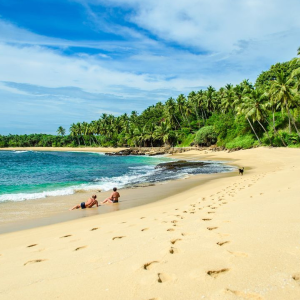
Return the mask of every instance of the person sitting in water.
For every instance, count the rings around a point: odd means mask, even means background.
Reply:
[[[74,206],[71,210],[82,208],[82,209],[89,208],[93,207],[95,204],[97,208],[99,205],[97,199],[96,201],[97,196],[96,195],[92,195],[92,197],[85,202],[81,202],[81,204],[79,205]]]
[[[120,202],[118,200],[120,196],[119,192],[117,192],[117,188],[115,186],[113,189],[113,193],[109,196],[111,197],[106,198],[102,203],[101,201],[101,204],[108,203],[116,203]]]

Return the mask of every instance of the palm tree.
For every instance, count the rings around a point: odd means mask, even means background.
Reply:
[[[249,110],[246,104],[248,96],[246,95],[242,98],[242,102],[236,107],[237,114],[241,114],[244,115],[248,122],[259,143],[260,145],[261,143],[261,141],[258,136],[250,120],[249,121],[249,116],[248,114]]]
[[[293,124],[298,135],[300,138],[300,134],[296,125],[295,120],[292,115],[290,111],[290,108],[294,108],[298,106],[298,101],[299,95],[297,95],[293,89],[293,81],[290,79],[286,79],[284,73],[282,72],[276,74],[276,79],[272,82],[270,90],[271,100],[277,103],[277,108],[281,108],[282,111],[286,111],[288,115],[289,121],[289,131],[291,134],[291,119],[293,123]]]
[[[184,95],[182,94],[180,94],[177,98],[176,100],[178,109],[182,117],[183,122],[185,119],[184,113],[186,104],[186,99]]]
[[[162,141],[165,145],[169,144],[170,132],[171,128],[170,127],[166,122],[162,122],[160,125],[156,126],[154,135],[156,139],[158,139]]]
[[[79,129],[78,124],[72,123],[69,130],[72,137],[76,137],[77,141],[80,147],[81,143],[80,145],[80,140],[78,136],[79,136]]]
[[[190,107],[194,107],[192,108],[194,109],[197,120],[197,122],[200,129],[200,120],[198,112],[198,99],[197,94],[193,91],[188,95],[188,99],[189,105]]]
[[[248,95],[243,98],[244,102],[243,104],[244,112],[246,112],[246,116],[248,116],[252,118],[253,124],[256,120],[257,121],[267,135],[271,145],[271,143],[272,143],[269,135],[267,131],[261,122],[262,121],[263,121],[266,114],[267,109],[266,108],[266,102],[268,99],[268,95],[263,91],[259,89],[255,89],[257,90],[252,90]]]
[[[227,84],[225,87],[224,91],[222,91],[221,105],[221,109],[223,113],[227,113],[228,112],[233,108],[234,102],[236,98],[235,92],[232,84]]]
[[[180,121],[179,123],[177,116],[176,118],[176,107],[175,100],[171,97],[166,101],[165,106],[165,113],[168,120],[171,125],[171,126],[175,126],[175,128],[177,127],[176,124],[178,124],[181,129]]]
[[[57,130],[57,134],[62,135],[60,136],[64,136],[66,131],[62,126],[59,126]]]
[[[215,90],[212,86],[208,86],[208,87],[205,93],[206,106],[208,111],[211,112],[213,112],[215,109],[216,103],[215,94]]]
[[[201,111],[203,121],[203,125],[204,125],[207,118],[206,116],[205,105],[205,95],[203,91],[204,90],[199,90],[196,95],[197,103],[197,104]]]

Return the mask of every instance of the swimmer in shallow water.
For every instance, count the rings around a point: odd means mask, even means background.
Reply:
[[[97,208],[99,205],[97,199],[96,201],[97,196],[95,195],[92,196],[92,197],[85,202],[81,202],[81,204],[79,205],[74,206],[71,210],[82,208],[82,209],[89,208],[90,208],[96,205]]]
[[[113,189],[113,193],[109,196],[111,197],[106,198],[102,203],[101,201],[101,204],[110,203],[116,203],[120,202],[117,200],[121,197],[120,196],[119,192],[117,192],[117,188],[115,186]]]

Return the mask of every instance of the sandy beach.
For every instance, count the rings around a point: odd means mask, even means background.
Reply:
[[[299,201],[300,149],[257,148],[230,153],[224,152],[192,151],[176,155],[179,158],[228,161],[235,165],[245,167],[244,177],[234,173],[205,179],[197,176],[167,184],[127,191],[134,193],[156,193],[158,201],[105,214],[97,214],[65,222],[0,235],[0,299],[143,299],[147,300],[186,299],[211,299],[296,300],[300,300],[300,234]],[[173,191],[170,195],[164,194],[166,189]]]

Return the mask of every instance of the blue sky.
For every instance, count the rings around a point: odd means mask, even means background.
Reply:
[[[193,90],[205,89],[209,84],[217,88],[229,83],[236,84],[247,78],[254,83],[258,74],[275,63],[286,61],[295,56],[300,43],[300,0],[214,0],[162,0],[158,1],[144,0],[0,0],[0,134],[47,133],[55,133],[59,125],[68,129],[72,122],[96,120],[103,113],[111,113],[117,115],[134,110],[140,112],[147,107],[159,101],[164,101],[181,93],[187,94]]]

